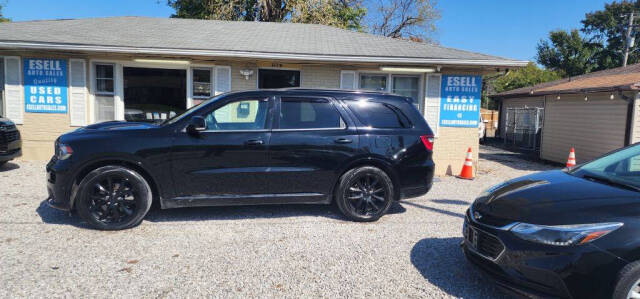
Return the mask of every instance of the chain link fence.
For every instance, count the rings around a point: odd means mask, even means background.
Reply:
[[[530,108],[506,108],[505,125],[505,135],[504,142],[505,146],[516,147],[523,150],[535,151],[539,151],[540,145],[540,139],[542,130],[544,114],[544,108],[539,108],[534,107]]]

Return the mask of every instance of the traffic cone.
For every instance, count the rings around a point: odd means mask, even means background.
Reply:
[[[575,151],[573,147],[572,147],[570,152],[569,155],[568,160],[566,164],[566,167],[572,167],[576,165]]]
[[[473,172],[473,166],[472,149],[473,148],[469,147],[467,153],[461,172],[459,176],[456,177],[464,179],[472,180],[474,179]]]

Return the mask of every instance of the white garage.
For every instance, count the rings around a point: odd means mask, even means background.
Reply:
[[[500,136],[504,138],[509,108],[542,108],[542,114],[540,144],[538,153],[541,159],[565,164],[571,147],[575,148],[578,163],[590,160],[612,150],[640,141],[640,71],[640,63],[626,67],[612,69],[571,78],[567,78],[534,86],[521,88],[494,95],[491,97],[501,102],[500,125]],[[515,125],[525,126],[519,123]]]

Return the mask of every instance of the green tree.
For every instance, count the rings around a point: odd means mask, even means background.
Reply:
[[[557,72],[564,77],[569,76],[574,76],[583,74],[600,69],[598,62],[599,55],[602,50],[602,45],[596,42],[592,42],[581,36],[579,30],[575,29],[569,32],[563,30],[553,31],[549,34],[549,40],[541,40],[537,46],[537,62],[546,68]]]
[[[306,23],[323,24],[351,30],[362,30],[361,22],[367,10],[362,7],[360,0],[167,0],[168,5],[177,11],[171,17],[180,18],[213,19],[218,20],[245,21],[282,22],[288,21]]]
[[[1,3],[0,5],[0,23],[5,22],[10,22],[10,19],[6,18],[3,17],[2,10],[3,7]]]
[[[586,36],[591,43],[599,43],[603,48],[596,54],[597,65],[596,69],[598,70],[621,66],[623,59],[623,53],[625,46],[626,34],[625,30],[628,23],[628,13],[635,12],[637,17],[640,10],[640,1],[627,1],[617,2],[615,1],[609,4],[605,4],[604,10],[587,13],[582,21],[583,28],[581,30]],[[630,52],[628,64],[636,63],[640,61],[640,53],[636,52]],[[640,37],[640,31],[634,29],[633,33],[637,41]],[[638,46],[634,46],[631,50],[637,50]]]
[[[559,79],[562,78],[558,72],[540,68],[531,62],[526,67],[508,72],[508,73],[493,80],[489,81],[492,87],[494,93],[498,93],[523,87],[530,86]]]
[[[362,21],[366,13],[366,9],[362,6],[360,1],[338,0],[329,1],[323,0],[311,0],[303,1],[297,0],[293,5],[290,20],[295,23],[301,23],[322,24],[345,29],[359,31],[363,31]]]

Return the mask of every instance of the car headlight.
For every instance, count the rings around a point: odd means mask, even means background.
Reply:
[[[70,146],[65,144],[59,143],[58,146],[58,153],[57,158],[60,160],[64,160],[68,158],[72,155],[73,151],[71,147]]]
[[[589,224],[567,225],[549,226],[524,223],[520,223],[511,228],[511,232],[520,238],[528,241],[550,245],[561,246],[579,245],[587,243],[597,239],[621,227],[624,223],[599,223]]]

